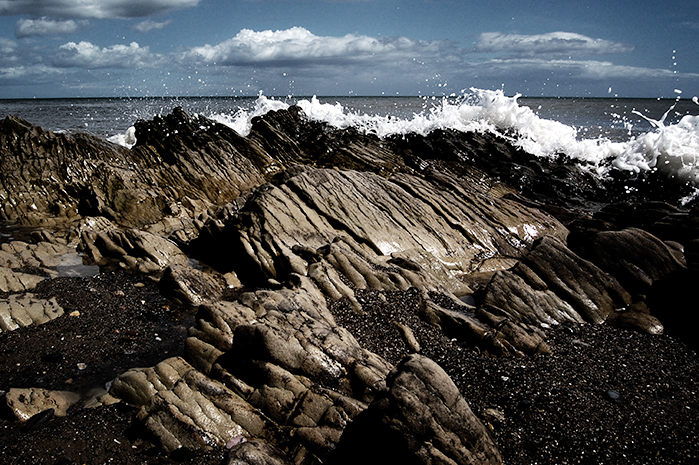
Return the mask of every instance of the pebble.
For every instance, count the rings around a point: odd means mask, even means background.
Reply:
[[[607,390],[605,393],[605,397],[609,400],[616,403],[620,403],[621,401],[621,395],[618,391],[614,390]]]

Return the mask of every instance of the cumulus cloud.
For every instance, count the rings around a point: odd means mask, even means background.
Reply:
[[[378,39],[366,36],[359,36],[351,34],[340,37],[317,36],[302,27],[294,27],[286,30],[256,32],[248,29],[241,30],[235,37],[215,45],[208,45],[192,48],[181,57],[184,62],[193,61],[228,66],[236,65],[255,64],[324,63],[340,61],[350,61],[392,59],[410,59],[428,54],[434,54],[445,48],[446,43],[438,41],[427,42],[410,40],[406,38],[394,38]]]
[[[498,52],[505,52],[512,53],[522,56],[547,56],[590,55],[631,52],[634,48],[632,45],[601,39],[594,39],[580,34],[567,32],[554,32],[545,34],[531,35],[503,34],[497,32],[481,33],[474,51],[487,53]]]
[[[103,19],[112,18],[137,18],[163,14],[173,11],[197,6],[201,0],[83,0],[79,1],[71,0],[0,0],[0,15],[28,15],[34,17],[77,18]]]
[[[82,41],[78,43],[70,42],[61,46],[53,61],[56,66],[63,67],[71,67],[91,69],[106,68],[147,68],[156,67],[162,64],[162,56],[151,53],[148,47],[141,47],[135,41],[128,45],[114,45],[109,47],[101,48],[89,42]]]
[[[132,26],[131,29],[141,33],[146,33],[152,30],[159,30],[163,29],[169,25],[173,21],[169,20],[158,22],[149,19],[138,23]]]
[[[55,20],[44,17],[37,19],[22,19],[17,22],[14,35],[18,38],[23,38],[31,36],[56,35],[69,34],[74,33],[89,26],[88,21],[60,20]]]

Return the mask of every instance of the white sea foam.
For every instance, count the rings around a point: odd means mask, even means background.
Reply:
[[[289,104],[279,100],[272,99],[260,94],[252,108],[240,108],[231,114],[225,113],[216,113],[207,116],[211,119],[230,127],[243,136],[247,136],[251,130],[253,118],[263,115],[271,111],[275,111],[288,108]]]
[[[108,137],[109,141],[114,143],[128,148],[132,148],[136,143],[135,126],[130,126],[125,132]]]
[[[561,154],[580,161],[586,168],[602,176],[606,175],[612,169],[640,172],[658,169],[683,182],[690,182],[699,187],[699,116],[686,115],[676,124],[665,124],[665,119],[674,106],[670,108],[660,120],[653,120],[640,114],[649,124],[648,131],[624,141],[614,141],[605,137],[584,138],[576,128],[557,121],[539,117],[532,109],[518,103],[519,95],[508,97],[502,91],[471,89],[470,93],[465,94],[458,98],[444,98],[440,105],[406,119],[370,115],[348,112],[339,104],[323,104],[315,98],[297,102],[311,120],[324,121],[337,128],[355,127],[382,137],[410,133],[426,134],[433,130],[446,128],[464,131],[488,131],[501,135],[531,154],[542,157],[556,157]],[[625,127],[630,130],[630,123],[625,123]],[[699,104],[696,96],[693,101]]]
[[[436,99],[425,99],[420,111],[401,116],[372,114],[350,109],[339,103],[323,103],[317,98],[294,100],[290,98],[283,101],[261,95],[249,105],[230,112],[218,111],[203,115],[230,127],[243,136],[247,136],[251,130],[253,118],[274,110],[286,109],[293,103],[298,104],[309,120],[324,122],[338,129],[352,127],[382,138],[411,133],[426,134],[438,129],[451,129],[461,131],[487,131],[501,135],[531,154],[541,157],[556,157],[562,154],[579,161],[583,167],[603,177],[613,169],[637,172],[660,170],[680,181],[692,183],[699,188],[699,116],[686,115],[674,124],[667,123],[666,118],[674,105],[659,119],[655,120],[634,111],[648,127],[643,130],[633,128],[626,116],[611,115],[622,122],[628,136],[626,140],[612,140],[606,137],[587,137],[587,128],[577,128],[555,120],[541,117],[535,111],[519,102],[520,95],[507,96],[500,90],[471,89],[459,95]],[[136,142],[133,127],[123,134],[114,136],[109,140],[130,147]],[[699,105],[699,100],[695,96],[692,101]]]

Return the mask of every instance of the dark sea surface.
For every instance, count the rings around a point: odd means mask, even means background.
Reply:
[[[163,97],[159,98],[81,98],[59,99],[0,99],[0,118],[11,114],[23,118],[32,123],[54,131],[86,132],[103,137],[109,137],[124,132],[138,119],[149,119],[156,115],[165,115],[179,105],[191,113],[198,113],[205,116],[220,115],[232,115],[253,110],[258,102],[258,97]],[[632,125],[636,134],[652,129],[651,125],[641,117],[631,112],[635,110],[656,121],[676,103],[676,108],[670,111],[666,122],[677,123],[684,115],[699,115],[699,105],[688,99],[677,101],[666,99],[572,98],[534,98],[520,97],[517,101],[521,107],[530,107],[539,117],[556,121],[577,128],[583,133],[602,134],[619,133],[628,135],[627,125]],[[442,98],[406,97],[318,97],[322,104],[333,105],[340,104],[346,113],[356,112],[373,116],[387,116],[408,120],[417,115],[441,107]],[[272,97],[268,98],[289,105],[312,97]],[[452,97],[446,101],[458,101]]]

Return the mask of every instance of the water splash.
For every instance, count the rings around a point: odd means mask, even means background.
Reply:
[[[632,124],[625,115],[614,116],[627,131],[625,140],[611,140],[605,136],[587,137],[586,132],[555,120],[540,117],[535,111],[519,102],[520,95],[508,96],[501,90],[487,90],[472,88],[455,95],[439,98],[424,98],[422,108],[412,114],[403,116],[370,114],[357,110],[351,110],[339,103],[323,103],[318,98],[277,100],[260,94],[250,105],[228,112],[219,112],[203,115],[232,128],[242,136],[249,135],[253,118],[275,110],[286,109],[292,104],[298,105],[310,120],[323,122],[338,129],[353,127],[362,132],[374,134],[381,138],[412,133],[424,135],[438,129],[466,131],[492,132],[508,139],[515,145],[536,156],[553,158],[563,154],[579,162],[583,168],[603,177],[615,169],[636,173],[660,170],[670,177],[699,186],[699,116],[686,115],[675,123],[668,123],[668,117],[680,100],[681,91],[677,90],[677,99],[659,119],[654,119],[635,110],[631,112],[650,125],[647,131],[636,129],[636,136],[632,132]],[[110,139],[127,147],[135,144],[135,135],[131,128],[123,134]],[[699,99],[695,96],[692,101],[699,105]]]

